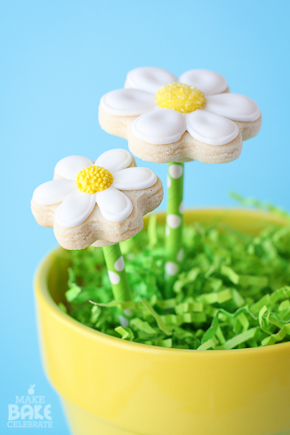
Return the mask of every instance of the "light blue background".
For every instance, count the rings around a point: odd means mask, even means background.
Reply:
[[[1,98],[1,173],[1,266],[3,270],[1,276],[1,397],[0,408],[1,434],[13,431],[6,428],[8,403],[14,403],[15,395],[25,395],[30,384],[36,384],[36,394],[46,395],[46,401],[52,404],[53,435],[67,435],[68,431],[57,396],[44,376],[39,355],[32,286],[32,280],[35,269],[41,258],[57,244],[52,231],[38,226],[31,214],[29,204],[34,187],[52,178],[54,166],[59,159],[71,154],[83,154],[93,159],[109,148],[126,147],[126,141],[109,135],[101,130],[97,119],[99,98],[106,92],[123,86],[126,74],[130,69],[140,66],[158,66],[168,69],[178,76],[186,70],[197,68],[211,69],[225,75],[232,91],[248,95],[258,103],[263,114],[263,125],[259,136],[245,143],[241,157],[233,163],[215,166],[195,162],[186,164],[185,206],[235,205],[227,195],[230,190],[272,202],[290,210],[289,185],[289,72],[289,22],[290,4],[288,0],[274,2],[262,0],[223,1],[193,0],[165,1],[159,0],[39,1],[7,0],[1,2],[1,67],[0,76]],[[166,165],[148,164],[164,181],[166,177]],[[166,196],[161,207],[166,207]]]

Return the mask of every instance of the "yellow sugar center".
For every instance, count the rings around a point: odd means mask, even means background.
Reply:
[[[205,95],[197,88],[180,83],[171,83],[171,84],[161,87],[158,91],[156,95],[156,100],[158,105],[163,108],[167,108],[182,112],[183,113],[188,113],[204,107],[206,103]]]
[[[110,172],[106,169],[102,167],[96,166],[89,166],[80,171],[77,175],[76,181],[77,187],[80,191],[87,193],[93,194],[98,191],[102,191],[110,187],[113,181],[113,178]]]

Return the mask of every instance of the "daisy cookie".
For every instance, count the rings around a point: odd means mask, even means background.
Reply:
[[[242,142],[256,135],[261,128],[261,114],[259,108],[255,102],[249,98],[240,94],[230,93],[226,79],[221,75],[211,71],[200,69],[187,71],[178,78],[166,70],[152,67],[145,67],[132,70],[128,73],[124,89],[115,90],[106,94],[101,98],[99,110],[99,121],[101,126],[106,132],[127,139],[130,151],[136,156],[146,161],[164,163],[196,160],[207,163],[224,163],[232,161],[239,157],[242,149]]]
[[[162,200],[163,190],[161,182],[154,172],[146,168],[137,168],[134,158],[128,151],[120,149],[113,149],[101,154],[96,161],[80,156],[71,156],[64,158],[58,162],[55,168],[54,179],[41,185],[34,191],[31,203],[32,212],[37,222],[42,226],[54,228],[55,235],[60,245],[66,249],[82,249],[91,245],[96,246],[108,246],[129,239],[139,232],[143,227],[143,216],[158,207]]]

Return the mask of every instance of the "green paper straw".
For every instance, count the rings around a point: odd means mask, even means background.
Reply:
[[[166,233],[166,241],[167,261],[165,265],[166,287],[166,296],[169,297],[172,295],[172,288],[179,271],[179,265],[183,258],[182,241],[183,215],[183,187],[184,165],[183,163],[171,162],[168,166],[168,176],[167,180],[168,194],[168,206],[166,218],[165,235]]]
[[[115,300],[118,302],[124,302],[132,300],[132,296],[129,285],[125,269],[124,259],[121,252],[119,242],[117,244],[110,246],[103,247],[103,250],[105,258],[108,273],[111,284]]]

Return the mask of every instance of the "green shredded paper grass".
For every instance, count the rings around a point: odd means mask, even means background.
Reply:
[[[132,301],[117,304],[113,299],[113,295],[105,264],[102,248],[89,248],[79,251],[67,251],[70,261],[68,288],[65,295],[68,302],[59,304],[60,308],[81,323],[96,330],[122,339],[145,344],[170,348],[207,350],[236,349],[264,346],[290,341],[290,220],[290,216],[272,206],[261,204],[253,200],[244,200],[243,203],[266,209],[284,216],[289,224],[282,227],[270,225],[256,236],[247,235],[221,223],[207,225],[196,223],[184,226],[183,237],[184,257],[179,275],[174,285],[172,297],[166,300],[164,292],[165,285],[164,266],[166,259],[164,225],[157,225],[156,216],[150,216],[147,230],[142,231],[132,239],[120,244],[125,261],[128,278],[134,297]]]

